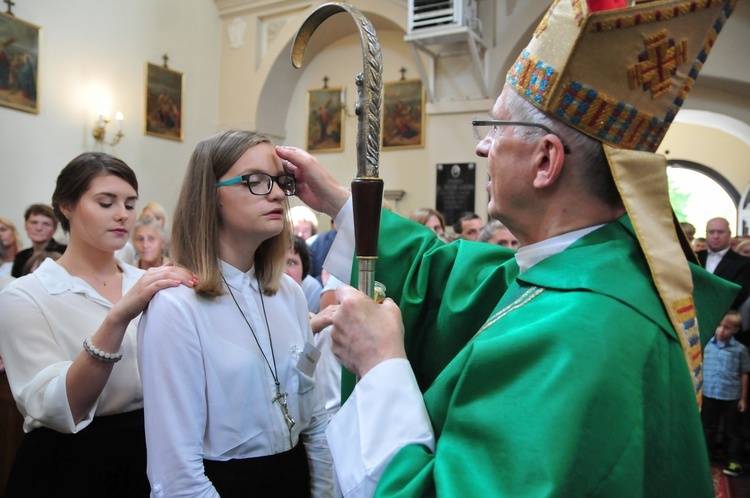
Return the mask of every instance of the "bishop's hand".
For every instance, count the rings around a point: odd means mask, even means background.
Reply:
[[[284,162],[285,171],[295,176],[297,185],[297,196],[312,209],[326,214],[334,219],[338,213],[347,201],[351,195],[348,189],[340,184],[318,161],[318,160],[306,151],[295,147],[283,146],[276,146],[276,153]]]
[[[379,304],[363,293],[347,285],[340,285],[336,290],[336,296],[340,306],[333,316],[333,325],[331,330],[332,350],[346,368],[361,378],[372,368],[383,361],[395,358],[406,358],[404,346],[404,329],[400,310],[394,301],[388,298]]]

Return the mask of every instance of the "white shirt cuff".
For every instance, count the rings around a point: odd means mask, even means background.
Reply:
[[[353,393],[329,424],[326,433],[341,491],[347,497],[372,496],[385,469],[395,454],[403,447],[412,444],[420,444],[435,452],[435,437],[424,402],[408,360],[404,359],[391,359],[380,363],[369,371],[357,384]]]

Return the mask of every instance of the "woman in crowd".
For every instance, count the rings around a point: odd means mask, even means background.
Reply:
[[[7,273],[10,276],[14,259],[19,250],[20,244],[18,231],[13,223],[10,219],[4,217],[0,217],[0,245],[3,245],[5,256],[4,261],[0,267],[0,276]]]
[[[480,241],[502,246],[510,249],[517,250],[519,246],[518,240],[510,231],[507,227],[497,220],[490,220],[481,230],[477,240]]]
[[[171,240],[173,261],[197,274],[200,282],[194,289],[172,289],[155,297],[139,324],[139,361],[143,380],[148,452],[148,474],[155,497],[309,496],[328,496],[332,491],[332,464],[324,433],[326,416],[313,376],[314,363],[308,361],[312,337],[305,297],[299,285],[283,272],[291,230],[286,197],[296,194],[295,177],[287,175],[268,138],[249,131],[225,131],[200,142],[190,159],[175,213]]]
[[[743,240],[737,245],[736,252],[744,256],[749,257],[750,257],[750,240]]]
[[[136,358],[137,318],[156,292],[163,288],[195,284],[190,272],[167,265],[144,272],[117,262],[113,253],[124,245],[133,226],[138,183],[133,172],[123,161],[104,153],[84,153],[73,159],[59,174],[52,200],[55,216],[69,236],[69,247],[57,261],[46,259],[39,268],[0,291],[0,349],[11,390],[24,420],[25,437],[12,468],[6,492],[7,497],[69,495],[79,497],[145,497],[150,493],[145,470],[146,459],[141,387]]]
[[[445,233],[446,228],[445,219],[442,213],[432,208],[419,208],[411,213],[409,219],[417,222],[433,230],[438,235]]]
[[[162,265],[169,261],[165,256],[167,241],[167,237],[163,227],[155,218],[147,217],[143,217],[134,225],[132,241],[136,255],[136,266],[141,269],[145,270],[153,267]]]
[[[166,224],[167,218],[166,211],[158,202],[151,201],[143,206],[139,215],[138,220],[148,217],[153,218],[160,224],[163,229],[166,229]]]
[[[291,207],[291,216],[294,234],[306,241],[317,234],[318,224],[318,220],[314,212],[309,207],[302,205]]]
[[[9,270],[6,272],[0,272],[0,290],[6,285],[16,279],[12,276]],[[0,245],[0,267],[5,264],[6,258],[6,252],[4,246]]]
[[[142,209],[138,217],[137,222],[147,218],[155,219],[163,230],[166,230],[166,212],[162,206],[155,202],[148,202]],[[131,241],[127,241],[123,247],[115,253],[116,258],[124,263],[136,266],[143,269],[149,268],[138,264],[138,257],[134,246]],[[168,256],[168,245],[165,244],[163,250],[165,256]]]

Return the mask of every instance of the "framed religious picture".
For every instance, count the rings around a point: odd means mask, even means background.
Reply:
[[[182,117],[183,113],[183,74],[163,66],[146,63],[146,87],[144,125],[144,134],[164,138],[182,141],[183,137]]]
[[[334,152],[343,150],[343,129],[345,96],[343,87],[337,88],[326,88],[309,91],[308,102],[307,150],[313,152]]]
[[[41,28],[21,20],[11,15],[0,13],[0,105],[18,110],[36,114],[39,112],[38,81],[40,42],[40,36]]]
[[[381,135],[382,146],[383,150],[392,149],[420,147],[424,146],[423,136],[425,92],[420,78],[389,83],[385,83],[384,90]]]

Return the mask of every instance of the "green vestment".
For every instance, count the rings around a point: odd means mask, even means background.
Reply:
[[[698,410],[683,351],[652,282],[646,263],[627,215],[588,234],[558,254],[548,257],[520,275],[512,252],[489,244],[460,241],[445,245],[428,230],[384,210],[376,278],[387,286],[387,295],[400,304],[405,325],[407,354],[424,396],[437,441],[435,454],[418,445],[406,446],[394,457],[379,482],[378,496],[493,496],[710,497],[714,494]],[[696,290],[694,295],[703,341],[711,337],[737,289],[697,267],[692,267]]]

